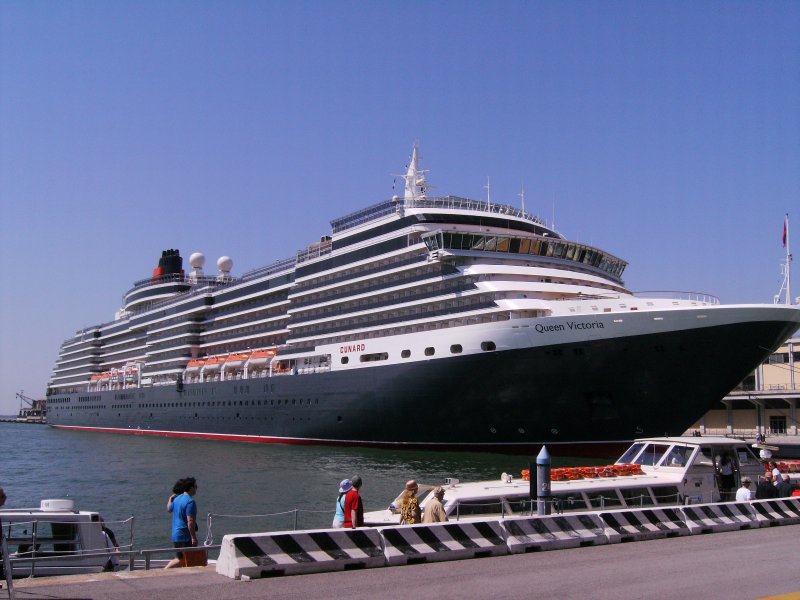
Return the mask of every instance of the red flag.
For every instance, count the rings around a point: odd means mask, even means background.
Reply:
[[[783,231],[782,239],[783,247],[785,248],[787,243],[787,239],[788,217],[785,217]]]

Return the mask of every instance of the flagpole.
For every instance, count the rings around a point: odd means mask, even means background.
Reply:
[[[792,303],[791,288],[791,266],[792,256],[790,252],[789,225],[789,216],[787,212],[785,216],[786,246],[786,267],[787,271],[786,278],[787,284],[786,301],[787,305]]]

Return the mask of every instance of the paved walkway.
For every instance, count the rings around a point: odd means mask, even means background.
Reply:
[[[389,568],[237,581],[218,575],[212,567],[158,571],[141,571],[18,581],[15,594],[19,600],[89,599],[94,600],[181,600],[203,598],[226,600],[288,600],[357,599],[491,600],[540,598],[549,600],[583,598],[596,600],[645,599],[723,599],[728,600],[766,598],[800,600],[800,525],[787,526],[556,551]],[[1,590],[0,598],[6,598],[6,590]]]

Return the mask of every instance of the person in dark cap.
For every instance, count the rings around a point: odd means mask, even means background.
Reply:
[[[778,493],[773,482],[773,475],[771,471],[766,471],[756,487],[755,498],[759,500],[776,498]]]
[[[362,499],[359,491],[362,484],[362,478],[357,475],[351,478],[352,487],[347,493],[345,497],[344,510],[344,528],[352,528],[363,527],[364,523],[364,508]]]
[[[447,522],[448,518],[442,501],[445,493],[444,489],[440,486],[437,486],[432,492],[432,496],[427,500],[424,512],[422,522],[426,523]]]
[[[779,482],[775,486],[778,493],[778,497],[791,497],[793,492],[797,488],[791,482],[789,474],[783,474]]]

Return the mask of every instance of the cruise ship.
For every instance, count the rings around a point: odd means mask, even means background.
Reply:
[[[800,308],[782,305],[722,305],[715,297],[692,294],[633,294],[622,282],[627,262],[597,247],[567,239],[538,217],[512,205],[452,196],[432,196],[415,147],[406,173],[404,193],[331,221],[331,232],[289,258],[234,277],[230,257],[217,260],[218,273],[204,274],[205,256],[192,253],[187,274],[179,250],[165,250],[151,276],[133,283],[113,321],[79,330],[62,344],[47,390],[48,422],[53,427],[108,432],[258,442],[525,452],[548,443],[552,452],[576,455],[604,453],[644,436],[681,434],[800,327]]]

